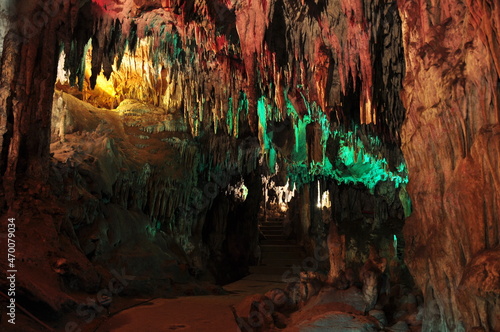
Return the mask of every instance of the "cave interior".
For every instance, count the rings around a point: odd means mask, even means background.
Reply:
[[[0,111],[1,316],[0,325],[4,331],[320,331],[471,331],[500,332],[500,3],[496,0],[40,0],[17,1],[0,2]]]

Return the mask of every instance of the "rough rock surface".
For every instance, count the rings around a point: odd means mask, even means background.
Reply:
[[[405,224],[406,261],[425,298],[423,330],[436,331],[472,329],[500,330],[498,278],[499,222],[500,207],[499,140],[500,9],[497,1],[401,0],[394,2],[361,0],[275,1],[142,0],[26,1],[12,8],[0,7],[2,20],[0,78],[0,200],[2,217],[16,216],[30,241],[46,239],[46,250],[26,247],[19,255],[32,265],[31,276],[59,274],[43,289],[32,280],[20,281],[27,295],[44,301],[57,311],[69,300],[64,291],[76,280],[81,290],[94,291],[105,279],[96,262],[121,262],[118,252],[132,256],[139,276],[146,274],[146,260],[160,265],[171,257],[177,261],[173,269],[197,277],[204,268],[220,273],[220,281],[242,276],[258,237],[255,225],[260,197],[260,171],[273,173],[277,166],[299,186],[297,234],[310,254],[327,239],[326,220],[338,223],[340,235],[348,234],[342,254],[355,269],[364,263],[368,239],[384,252],[393,281],[400,267],[397,245],[391,253],[392,235],[400,236],[402,218],[410,213],[401,147],[412,179],[408,188],[415,211]],[[68,78],[57,86],[89,104],[72,113],[71,98],[53,98],[59,59]],[[250,199],[240,204],[220,193],[230,184],[243,179],[249,185]],[[324,220],[315,209],[316,192],[328,187],[332,194],[334,211]],[[157,255],[134,254],[134,235]],[[227,261],[238,265],[237,269],[227,268]],[[122,227],[126,219],[133,227]],[[354,184],[363,188],[342,188]]]
[[[176,252],[172,255],[160,249],[157,257],[143,253],[135,258],[138,273],[143,274],[141,257],[156,262],[174,256],[187,263],[192,274],[197,275],[208,266],[202,262],[210,256],[209,270],[221,273],[221,280],[243,275],[249,259],[248,247],[256,244],[256,215],[260,198],[258,166],[266,172],[290,157],[301,171],[293,170],[296,180],[305,175],[303,182],[311,181],[319,162],[329,177],[338,175],[325,158],[324,142],[338,133],[329,152],[333,162],[345,130],[349,132],[356,167],[368,167],[362,154],[367,150],[380,161],[385,180],[395,172],[402,160],[398,148],[388,163],[383,157],[399,139],[397,132],[405,115],[401,103],[390,102],[372,91],[372,85],[396,95],[402,78],[402,45],[389,41],[401,39],[399,18],[395,5],[387,6],[381,1],[367,3],[335,0],[322,2],[278,1],[263,2],[193,1],[93,1],[24,2],[6,13],[8,24],[3,44],[1,66],[0,169],[2,176],[2,207],[4,214],[21,216],[19,202],[25,200],[27,206],[35,194],[40,194],[40,204],[50,200],[64,217],[59,221],[47,216],[43,223],[53,235],[47,247],[57,246],[62,225],[69,240],[80,253],[95,263],[117,259],[119,251],[133,252],[133,235]],[[232,181],[240,181],[243,176],[249,188],[249,200],[239,205],[218,194]],[[94,106],[84,106],[68,98],[53,95],[58,69],[68,77],[58,79],[57,87]],[[363,134],[381,134],[382,140],[368,141],[358,137],[353,130],[362,125]],[[285,119],[291,124],[287,130],[290,139],[282,142],[278,137]],[[133,228],[123,227],[112,215],[135,221]],[[382,66],[371,57],[373,52],[386,63]],[[382,48],[371,46],[374,41],[388,45]],[[242,265],[235,270],[228,263]],[[67,84],[77,84],[82,92]],[[109,112],[98,107],[118,110]]]
[[[423,290],[426,302],[423,331],[459,331],[480,327],[488,331],[500,331],[499,316],[498,287],[491,284],[498,274],[488,262],[481,273],[475,266],[479,260],[489,261],[488,256],[494,254],[499,245],[500,209],[499,188],[499,157],[500,135],[499,118],[500,30],[500,7],[497,1],[471,1],[457,2],[441,0],[437,1],[398,1],[402,19],[405,50],[406,72],[402,97],[408,113],[402,131],[402,147],[410,174],[409,191],[415,210],[404,226],[407,246],[406,260],[419,287]],[[474,278],[477,283],[473,288],[488,289],[488,296],[469,291],[466,287]]]

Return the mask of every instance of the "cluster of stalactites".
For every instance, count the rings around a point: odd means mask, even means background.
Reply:
[[[81,85],[85,82],[85,66],[87,62],[88,87],[93,88],[100,75],[110,80],[117,103],[126,98],[139,99],[182,115],[192,136],[202,136],[208,130],[238,138],[243,130],[259,135],[260,149],[272,174],[279,159],[288,161],[290,176],[298,183],[318,175],[332,177],[339,181],[361,182],[372,188],[378,181],[393,180],[397,183],[406,183],[404,164],[391,162],[390,158],[380,153],[387,150],[386,142],[397,143],[397,133],[404,117],[404,110],[400,104],[386,100],[385,95],[397,97],[402,77],[401,58],[401,45],[389,39],[401,37],[397,19],[391,25],[383,19],[388,15],[397,18],[397,7],[380,2],[329,0],[315,4],[296,1],[242,1],[235,7],[231,1],[196,1],[191,5],[182,1],[159,1],[149,4],[128,0],[107,5],[105,0],[96,0],[80,14],[80,33],[70,45],[66,45],[66,69],[71,72],[70,80]],[[273,127],[268,124],[290,119],[294,133],[294,150],[287,156],[273,144]],[[365,144],[360,139],[345,140],[356,127],[372,128],[372,133],[383,132],[382,142]],[[316,126],[317,145],[306,140],[306,126]],[[224,157],[229,150],[219,155],[225,160],[209,160],[207,165],[236,164]],[[328,155],[327,147],[333,143],[339,150]],[[88,27],[83,23],[89,14],[94,25]],[[347,174],[337,169],[351,166]],[[238,152],[232,158],[240,157]]]
[[[380,15],[365,15],[367,5],[362,0],[352,1],[333,0],[309,4],[293,1],[243,1],[234,6],[232,1],[196,1],[191,4],[184,1],[120,1],[95,0],[81,10],[78,33],[72,43],[64,48],[67,55],[66,69],[71,71],[71,81],[82,86],[85,80],[84,59],[91,39],[92,49],[89,85],[92,89],[100,73],[109,79],[113,72],[119,72],[119,79],[126,81],[136,71],[135,76],[144,78],[133,94],[128,88],[117,91],[117,98],[145,98],[164,108],[175,108],[183,112],[193,134],[198,135],[210,122],[213,129],[237,136],[240,121],[247,121],[251,130],[256,133],[259,124],[258,101],[262,97],[285,118],[290,103],[300,117],[308,112],[307,103],[316,103],[332,122],[349,125],[352,120],[360,124],[376,124],[379,118],[378,113],[382,112],[382,120],[391,120],[386,116],[391,110],[379,110],[372,90],[374,65],[371,42],[380,36]],[[352,94],[358,98],[357,105],[347,107],[342,100]],[[141,65],[123,58],[136,59],[138,53],[142,59]],[[90,18],[93,23],[89,28],[85,22]]]

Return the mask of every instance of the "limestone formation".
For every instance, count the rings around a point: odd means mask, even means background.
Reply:
[[[123,296],[195,294],[221,291],[216,287],[247,276],[255,261],[264,270],[268,261],[280,260],[291,283],[286,290],[287,304],[272,312],[255,303],[268,328],[311,330],[324,326],[370,330],[453,331],[500,331],[499,270],[500,198],[500,6],[497,0],[395,0],[26,0],[0,3],[0,212],[2,219],[16,218],[19,301],[27,307],[43,306],[45,315],[65,315],[77,306],[82,292],[95,293],[113,281],[114,273],[123,269],[133,278],[122,291]],[[259,236],[259,223],[283,223],[282,229]],[[250,309],[236,315],[248,324]],[[8,268],[5,259],[0,264],[3,274]]]

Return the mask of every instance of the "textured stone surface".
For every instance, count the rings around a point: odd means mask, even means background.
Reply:
[[[500,9],[496,1],[468,1],[458,2],[444,1],[398,1],[403,24],[406,66],[406,75],[404,83],[403,102],[407,110],[407,118],[402,131],[402,147],[410,174],[409,190],[414,206],[414,214],[406,221],[405,236],[408,245],[406,260],[417,283],[423,291],[426,302],[423,330],[460,331],[481,325],[487,331],[498,331],[498,292],[489,286],[493,267],[488,265],[477,287],[491,290],[491,297],[482,297],[472,292],[461,291],[460,280],[470,280],[474,273],[468,268],[483,250],[493,249],[499,245],[499,220],[500,202],[498,194],[500,132],[498,123],[499,105],[499,35]]]
[[[364,147],[376,156],[379,150],[387,152],[387,144],[399,141],[396,132],[402,122],[376,121],[377,117],[402,117],[402,107],[373,96],[372,83],[395,94],[403,73],[398,62],[403,48],[398,42],[379,49],[370,47],[371,41],[400,39],[397,10],[388,11],[381,1],[375,3],[332,1],[318,3],[293,1],[248,2],[196,1],[156,1],[152,2],[95,0],[59,2],[48,5],[28,0],[15,8],[17,16],[9,17],[10,27],[3,44],[1,106],[1,167],[5,210],[14,206],[19,188],[30,179],[36,179],[36,188],[41,188],[49,182],[64,208],[85,254],[94,258],[109,255],[112,248],[132,236],[112,227],[108,217],[101,218],[106,204],[116,204],[112,211],[139,209],[145,228],[164,231],[171,242],[179,244],[182,254],[197,258],[189,264],[196,269],[202,268],[201,257],[208,255],[221,262],[228,257],[217,257],[220,247],[232,251],[237,262],[248,260],[245,243],[255,244],[256,237],[251,226],[256,223],[254,212],[245,212],[245,224],[234,223],[241,211],[250,211],[260,198],[257,194],[245,204],[229,212],[227,201],[210,205],[220,189],[238,176],[252,174],[257,168],[260,152],[272,170],[277,159],[297,158],[309,173],[309,164],[324,162],[324,141],[333,129],[343,125],[351,131],[355,125],[371,124],[367,132],[383,134],[384,141]],[[79,106],[77,112],[73,101],[56,98],[52,116],[51,107],[60,51],[65,52],[61,64],[68,77],[59,81],[57,86],[94,106]],[[273,142],[273,130],[278,137],[282,127],[267,125],[288,118],[291,139],[283,144]],[[185,139],[190,133],[207,153],[199,156]],[[383,166],[387,172],[399,166],[400,154],[397,150],[398,157]],[[54,179],[50,175],[50,137],[55,160]],[[393,65],[373,64],[372,51]],[[104,229],[118,233],[115,237],[103,233],[97,239],[94,233]],[[361,150],[362,139],[354,137],[353,150]],[[373,70],[383,70],[385,79],[374,78]],[[248,175],[249,185],[256,186],[258,177]],[[113,109],[119,105],[118,112],[106,112],[95,107]],[[83,234],[82,229],[95,227],[101,221],[99,228]],[[199,244],[211,242],[212,253]],[[202,230],[207,212],[210,226]],[[78,85],[82,91],[69,87],[66,82]],[[179,160],[171,160],[172,152],[180,155]],[[168,132],[177,132],[179,137],[169,137]],[[186,164],[182,173],[177,161]],[[239,233],[249,236],[242,243]],[[313,133],[306,139],[304,129]],[[332,159],[338,151],[331,149]]]
[[[62,291],[68,278],[80,282],[80,288],[90,292],[100,285],[98,262],[121,263],[119,252],[132,256],[138,274],[146,275],[147,261],[156,266],[175,256],[177,272],[198,276],[204,268],[220,272],[222,281],[242,274],[257,240],[256,221],[260,196],[258,171],[268,172],[277,166],[301,186],[295,231],[310,254],[327,240],[327,219],[338,224],[338,237],[346,234],[346,248],[337,249],[348,267],[359,268],[366,260],[369,240],[386,256],[392,280],[400,278],[402,243],[406,243],[405,260],[425,298],[423,330],[436,331],[472,329],[500,330],[498,276],[500,160],[499,92],[500,52],[500,10],[497,1],[401,0],[394,2],[360,0],[280,1],[103,0],[38,2],[33,0],[19,3],[13,16],[0,6],[3,22],[0,91],[0,159],[2,215],[19,217],[21,228],[31,228],[25,235],[47,242],[46,251],[28,247],[22,254],[33,258],[32,276],[58,274],[44,288],[29,279],[20,283],[28,295],[38,299],[49,293],[56,294],[46,301],[55,311],[71,300]],[[56,96],[55,108],[51,107],[61,47],[69,82],[80,86],[81,92],[61,81],[57,86],[89,104]],[[252,187],[250,199],[242,205],[219,193],[229,184],[242,178]],[[332,218],[322,218],[320,210],[314,210],[318,177],[333,196]],[[392,236],[400,237],[403,216],[409,216],[411,207],[401,174],[405,173],[400,145],[412,176],[408,189],[415,211],[406,223],[404,240],[391,253]],[[133,256],[134,238],[152,250]],[[155,272],[157,276],[173,267],[168,264]],[[224,268],[226,262],[236,263],[238,269]],[[68,264],[57,265],[64,258]]]

